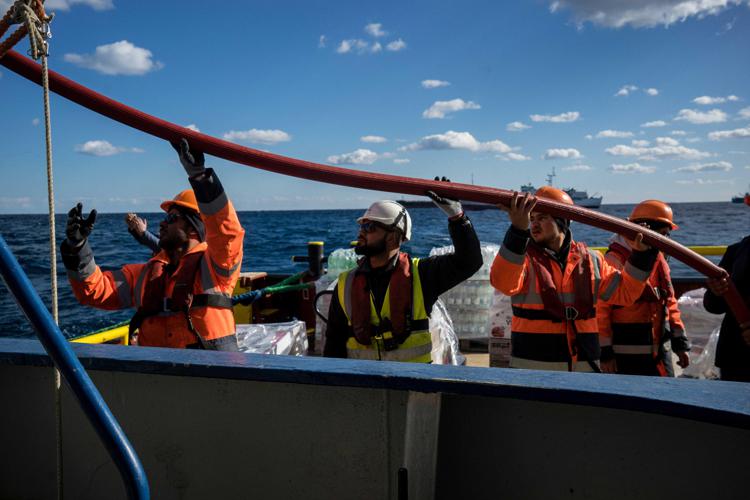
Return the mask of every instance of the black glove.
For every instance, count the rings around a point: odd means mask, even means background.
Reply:
[[[79,203],[68,212],[68,218],[66,226],[66,239],[73,248],[78,247],[85,241],[92,231],[96,220],[97,212],[94,208],[89,215],[84,221],[82,214],[82,203]]]
[[[435,204],[439,208],[450,218],[463,214],[463,210],[460,202],[454,199],[441,197],[432,191],[427,191],[426,194]],[[442,179],[437,176],[435,178],[436,181],[450,182],[450,180],[443,176]]]
[[[205,160],[203,152],[195,150],[191,151],[188,142],[184,137],[179,141],[170,142],[171,144],[178,153],[181,164],[190,178],[198,176],[205,172]]]

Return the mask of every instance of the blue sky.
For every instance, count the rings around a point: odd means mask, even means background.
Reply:
[[[747,190],[750,179],[750,0],[586,0],[505,2],[489,1],[271,1],[222,3],[220,9],[205,1],[129,2],[122,0],[47,0],[47,9],[55,13],[49,67],[88,87],[161,118],[248,146],[297,158],[370,171],[426,178],[444,174],[455,181],[513,189],[528,181],[540,186],[554,166],[557,185],[603,194],[605,203],[629,203],[652,197],[672,201],[720,201]],[[54,96],[52,100],[56,208],[62,213],[79,200],[104,212],[157,211],[159,202],[188,186],[170,146]],[[45,213],[47,206],[41,89],[0,66],[0,90],[4,99],[0,119],[0,213]],[[239,210],[359,208],[388,195],[285,177],[208,157]],[[11,2],[0,0],[3,13]],[[16,48],[27,51],[26,40]]]

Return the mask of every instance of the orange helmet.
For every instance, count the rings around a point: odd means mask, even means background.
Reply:
[[[543,198],[562,203],[570,205],[574,205],[572,198],[564,191],[560,189],[550,186],[543,186],[535,191],[535,196],[539,198]]]
[[[175,205],[191,210],[197,213],[200,213],[196,197],[194,191],[190,189],[182,191],[171,200],[164,201],[160,206],[166,213]]]
[[[658,200],[645,200],[638,204],[633,210],[629,218],[630,222],[652,221],[656,221],[670,225],[673,231],[679,228],[673,221],[673,213],[671,207],[667,204]]]

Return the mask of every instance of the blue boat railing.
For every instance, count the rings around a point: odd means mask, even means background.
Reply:
[[[85,370],[11,251],[4,238],[0,235],[0,273],[9,290],[35,330],[43,346],[75,395],[82,409],[93,426],[118,468],[123,479],[129,498],[147,500],[150,495],[147,477],[139,458],[124,432]]]

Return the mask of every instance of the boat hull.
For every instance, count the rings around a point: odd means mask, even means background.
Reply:
[[[575,495],[585,498],[738,498],[744,495],[750,445],[750,397],[746,385],[728,382],[630,377],[323,359],[116,346],[75,345],[76,352],[132,442],[147,471],[153,498],[365,498],[398,498],[398,468],[408,469],[410,498],[498,498],[547,499]],[[0,460],[0,498],[55,498],[56,492],[53,374],[48,358],[36,341],[1,339],[0,344],[0,380],[14,382],[0,385],[3,450]],[[61,407],[64,498],[126,498],[117,470],[64,384]],[[711,481],[670,481],[658,464],[678,463],[684,477],[704,477],[710,459]],[[616,454],[618,467],[600,467]]]

